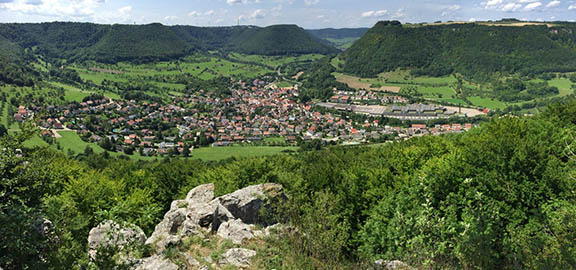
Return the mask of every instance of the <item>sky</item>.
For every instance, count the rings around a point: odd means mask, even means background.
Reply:
[[[117,23],[126,24],[144,24],[157,22],[168,25],[225,26],[240,24],[264,26],[276,24],[295,24],[308,29],[358,27],[371,27],[379,20],[398,20],[405,23],[444,21],[474,21],[497,20],[503,18],[515,18],[523,20],[546,21],[558,20],[571,21],[576,20],[576,0],[356,0],[159,0],[0,0],[0,22],[32,22],[65,21],[91,22],[109,24]]]

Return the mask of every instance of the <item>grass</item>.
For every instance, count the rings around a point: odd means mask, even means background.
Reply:
[[[496,109],[503,109],[507,107],[506,103],[495,99],[479,97],[475,96],[476,97],[469,97],[468,100],[473,103],[472,104],[476,106],[481,107]]]
[[[549,81],[548,80],[548,84],[551,86],[557,87],[559,90],[559,96],[566,96],[571,94],[575,92],[570,88],[572,87],[572,83],[569,79],[565,78],[556,78]]]
[[[101,147],[94,143],[88,143],[83,141],[75,131],[57,131],[62,137],[55,140],[60,143],[61,149],[66,153],[70,151],[70,150],[77,154],[84,152],[86,146],[90,146],[94,151],[96,153],[101,153],[105,151]],[[55,149],[57,147],[54,145],[51,146]]]
[[[57,88],[62,88],[66,91],[65,92],[64,98],[68,101],[73,101],[80,102],[86,97],[96,93],[98,92],[94,91],[83,90],[70,85],[65,84],[58,82],[50,82],[51,85]],[[113,99],[120,99],[120,96],[118,94],[110,92],[104,92],[104,95]]]
[[[287,150],[296,151],[299,149],[296,147],[280,147],[258,146],[232,146],[230,147],[214,147],[194,149],[191,154],[191,158],[196,159],[201,159],[207,161],[213,161],[225,159],[233,157],[239,158],[246,157],[264,156],[280,154]]]

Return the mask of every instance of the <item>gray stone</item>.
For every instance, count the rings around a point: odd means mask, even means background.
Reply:
[[[189,202],[185,200],[176,200],[171,203],[170,211],[172,211],[181,208],[187,208],[189,204]]]
[[[251,186],[244,188],[232,193],[219,197],[219,200],[222,205],[228,209],[233,216],[240,219],[247,224],[255,224],[264,222],[263,218],[260,215],[261,208],[268,202],[270,198],[280,196],[281,198],[285,198],[282,186],[278,184],[272,184],[263,184]]]
[[[200,262],[199,262],[189,254],[187,253],[182,253],[183,258],[184,258],[187,265],[187,266],[192,267],[198,267],[200,266]]]
[[[246,268],[250,266],[251,262],[251,258],[256,255],[256,251],[251,250],[242,248],[234,248],[228,250],[224,253],[219,261],[219,265],[230,265],[235,266],[241,268]]]
[[[178,266],[169,260],[161,256],[156,255],[156,256],[149,257],[139,261],[135,266],[134,269],[137,270],[178,270],[179,268]]]
[[[387,270],[407,270],[412,269],[409,265],[403,262],[398,260],[388,261],[380,259],[374,262],[374,265],[376,269]]]
[[[142,244],[146,241],[146,237],[143,231],[139,227],[132,225],[122,226],[110,220],[106,220],[96,227],[91,229],[89,233],[88,239],[89,255],[92,260],[96,258],[97,254],[97,249],[102,247],[113,246],[117,247],[122,250],[127,246],[131,244]]]
[[[245,240],[251,239],[255,237],[254,230],[254,226],[245,224],[240,220],[236,219],[234,220],[230,220],[221,224],[217,232],[217,235],[224,239],[230,240],[236,244],[241,244]]]
[[[180,209],[173,210],[166,213],[163,220],[156,226],[154,231],[148,240],[146,240],[146,244],[152,245],[156,246],[159,252],[163,251],[166,247],[179,241],[176,236],[179,232],[185,220],[186,220],[187,210],[186,208],[178,208]]]
[[[214,198],[214,184],[205,184],[203,185],[197,186],[197,187],[189,191],[186,197],[186,201],[190,203],[207,203],[213,200]]]
[[[217,231],[220,225],[230,219],[233,219],[234,217],[225,207],[220,204],[218,200],[214,200],[210,202],[202,204],[201,203],[192,205],[187,209],[189,209],[188,216],[192,223],[201,226],[199,227],[207,228],[211,231]]]

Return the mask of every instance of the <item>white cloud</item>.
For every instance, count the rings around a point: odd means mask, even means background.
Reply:
[[[266,16],[266,12],[262,9],[257,9],[248,15],[241,15],[239,18],[239,20],[250,20],[261,19],[265,17]]]
[[[532,2],[534,3],[527,4],[524,8],[524,10],[528,11],[532,11],[540,7],[541,5],[542,7],[542,3],[540,2]]]
[[[388,11],[386,10],[375,10],[371,11],[362,12],[361,17],[366,18],[380,18],[388,14]]]
[[[226,2],[230,5],[244,4],[255,3],[259,3],[262,1],[258,0],[227,0]]]
[[[116,10],[105,12],[99,12],[93,15],[93,19],[95,22],[102,23],[126,23],[131,22],[132,14],[131,15],[132,10],[132,6],[125,6]]]
[[[547,8],[556,7],[560,5],[561,3],[561,1],[554,0],[554,1],[549,2],[546,6]]]
[[[319,4],[320,0],[304,0],[305,5],[309,6],[314,5],[315,5]]]
[[[4,9],[13,12],[17,12],[27,14],[61,17],[90,17],[96,13],[96,9],[106,2],[103,0],[40,0],[36,1],[22,0],[15,0],[10,2],[0,3],[0,9]]]
[[[503,12],[510,12],[525,11],[527,12],[536,10],[543,7],[543,3],[538,0],[489,0],[481,4],[485,9],[490,10],[495,10]],[[556,6],[560,4],[560,0],[553,0],[545,6],[547,7],[552,7]]]
[[[576,4],[573,4],[569,6],[568,9],[568,10],[572,10],[576,9]]]
[[[518,10],[522,7],[522,5],[518,3],[508,3],[501,7],[501,10],[505,12],[514,12]]]

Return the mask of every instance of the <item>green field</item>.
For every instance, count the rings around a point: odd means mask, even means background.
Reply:
[[[468,100],[473,103],[472,104],[476,106],[481,107],[496,109],[503,109],[509,106],[505,103],[501,101],[489,98],[485,98],[474,96],[476,97],[469,97]]]
[[[296,147],[281,147],[259,146],[233,146],[229,147],[214,147],[194,149],[191,154],[191,158],[196,159],[201,159],[207,161],[212,161],[226,159],[232,157],[238,157],[236,158],[246,157],[263,156],[281,154],[285,151],[289,150],[292,151],[296,151],[299,149]]]
[[[228,147],[206,147],[194,149],[188,159],[199,159],[207,161],[215,161],[235,157],[239,158],[283,154],[283,151],[297,151],[298,147],[284,147],[262,146],[232,146]],[[71,150],[76,154],[82,154],[87,146],[91,146],[95,153],[103,153],[105,150],[95,143],[87,143],[82,140],[75,131],[59,131],[61,138],[56,139],[60,146],[63,153],[67,153]],[[57,148],[56,144],[50,145],[43,140],[38,135],[25,142],[26,147],[45,147],[49,146],[56,151]],[[136,160],[152,160],[161,159],[164,157],[154,157],[142,156],[136,153],[127,157]],[[123,153],[109,152],[111,156],[117,156],[124,155]],[[280,138],[284,142],[283,138]]]
[[[566,96],[574,93],[574,92],[571,88],[573,84],[572,83],[569,79],[565,78],[556,78],[549,81],[548,82],[550,86],[558,87],[559,91],[559,96]]]
[[[164,87],[176,90],[183,90],[186,86],[182,84],[163,82],[158,82],[151,79],[152,76],[166,76],[182,74],[188,74],[206,80],[222,76],[226,76],[242,78],[254,78],[264,74],[273,72],[278,67],[282,65],[296,62],[313,61],[323,57],[322,55],[312,54],[297,56],[271,56],[247,55],[236,53],[228,55],[228,59],[215,55],[193,55],[185,57],[177,61],[163,62],[144,64],[119,63],[114,65],[110,65],[99,63],[87,63],[82,66],[77,65],[70,67],[76,70],[82,79],[87,81],[91,81],[97,84],[101,84],[104,80],[116,82],[127,82],[133,80],[146,81],[160,87]],[[122,72],[120,74],[114,74],[105,72],[88,70],[93,67]]]

